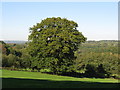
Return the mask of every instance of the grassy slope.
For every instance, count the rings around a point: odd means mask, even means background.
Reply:
[[[92,88],[90,87],[95,88],[113,88],[118,87],[118,80],[112,79],[102,79],[86,78],[79,78],[63,76],[53,75],[45,74],[37,72],[32,72],[18,71],[14,71],[4,70],[2,71],[2,75],[3,81],[2,79],[3,88],[9,88],[13,87],[22,88],[22,87],[27,88]]]

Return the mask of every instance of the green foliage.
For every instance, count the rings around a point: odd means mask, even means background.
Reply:
[[[12,54],[7,55],[9,56],[3,55],[2,57],[2,61],[3,65],[1,66],[5,67],[9,67],[14,66],[18,67],[19,66],[18,57]]]
[[[114,54],[120,54],[120,52],[118,52],[119,48],[118,50],[118,41],[113,40],[115,41],[108,40],[104,41],[100,40],[102,41],[87,41],[84,43],[80,45],[78,52],[87,53],[85,52],[91,53],[89,52],[101,53],[106,52],[110,52]]]
[[[78,49],[78,45],[83,42],[85,42],[86,38],[83,36],[81,32],[79,32],[76,28],[79,26],[74,21],[70,21],[64,18],[63,19],[59,17],[58,18],[54,18],[54,17],[52,18],[47,18],[43,20],[41,21],[43,22],[38,23],[32,27],[30,29],[31,34],[29,36],[29,40],[30,40],[29,44],[28,49],[29,54],[32,56],[32,65],[33,69],[35,67],[39,69],[48,68],[55,73],[58,73],[66,71],[70,68],[73,63],[74,58],[75,60],[74,51],[76,51]]]
[[[99,77],[109,77],[113,74],[117,74],[115,75],[118,76],[120,72],[118,68],[120,65],[120,59],[119,59],[120,57],[117,51],[118,51],[118,45],[117,47],[118,41],[112,42],[111,41],[107,42],[99,41],[100,42],[96,41],[92,41],[94,42],[87,42],[83,44],[79,47],[79,49],[76,53],[77,58],[75,62],[76,63],[75,66],[76,70],[77,68],[77,72],[81,72],[87,75],[88,78],[88,76]],[[104,45],[105,43],[105,47]]]
[[[1,53],[6,55],[10,54],[9,46],[5,43],[2,41],[0,43],[0,48],[2,52]]]
[[[21,51],[22,54],[20,58],[21,60],[21,67],[24,68],[30,68],[31,64],[31,58],[26,49],[26,47],[24,50],[24,47]]]
[[[10,51],[9,52],[8,54],[4,53],[2,53],[2,67],[6,67],[19,68],[28,68],[29,67],[30,69],[30,57],[25,48],[25,44],[21,45],[23,44],[7,44],[3,42],[2,43],[2,49],[3,51],[2,52]]]
[[[3,54],[2,57],[2,67],[7,67],[8,65],[8,57],[7,56]]]

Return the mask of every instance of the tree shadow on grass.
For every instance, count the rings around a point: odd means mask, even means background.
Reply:
[[[5,88],[119,88],[119,83],[102,83],[94,82],[90,82],[84,81],[86,82],[80,81],[52,81],[48,80],[36,79],[29,79],[13,78],[2,78],[2,86],[3,90]]]

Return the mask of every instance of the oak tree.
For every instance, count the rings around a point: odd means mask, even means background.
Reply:
[[[69,20],[65,19],[67,18],[63,18],[57,17],[58,18],[53,17],[51,18],[47,18],[43,20],[39,23],[38,23],[32,27],[30,27],[30,34],[28,39],[29,41],[28,47],[28,51],[32,58],[31,63],[31,67],[34,68],[39,69],[37,70],[44,69],[49,69],[54,73],[56,74],[61,73],[68,72],[72,70],[72,66],[74,62],[75,56],[74,57],[74,52],[78,49],[78,45],[81,43],[86,41],[86,39],[83,35],[82,33],[77,30],[78,25],[76,22]]]

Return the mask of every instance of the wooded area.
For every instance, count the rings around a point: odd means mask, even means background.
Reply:
[[[112,40],[106,40],[101,41],[87,41],[79,46],[79,48],[75,53],[76,59],[74,60],[74,64],[71,72],[71,70],[70,69],[69,73],[62,73],[62,74],[71,76],[82,77],[103,77],[101,78],[107,77],[120,78],[119,74],[120,72],[119,68],[120,66],[120,56],[118,46],[118,41]],[[0,46],[2,50],[2,67],[7,69],[14,70],[32,71],[42,72],[46,73],[50,73],[51,72],[49,68],[38,70],[40,69],[33,69],[31,66],[31,58],[26,49],[27,45],[28,42],[27,42],[24,44],[6,43],[2,41],[0,41]]]

